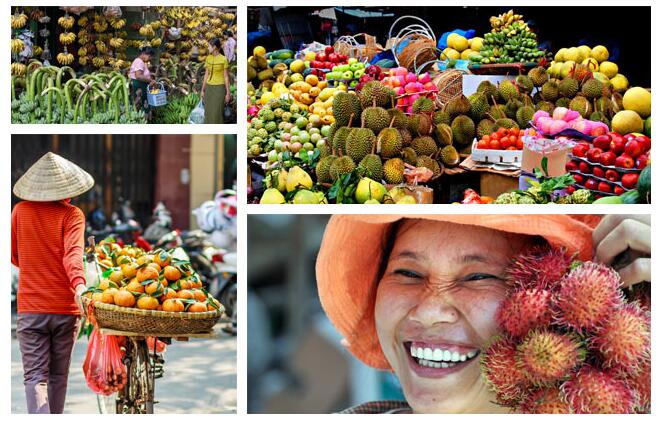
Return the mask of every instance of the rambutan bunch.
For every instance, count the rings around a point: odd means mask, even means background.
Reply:
[[[511,290],[500,306],[496,315],[497,321],[504,334],[496,338],[481,355],[482,371],[486,384],[495,392],[498,403],[523,413],[648,413],[650,409],[650,300],[641,305],[637,302],[628,301],[622,293],[620,277],[612,268],[592,262],[578,263],[562,249],[535,248],[516,257],[511,264],[508,274]]]

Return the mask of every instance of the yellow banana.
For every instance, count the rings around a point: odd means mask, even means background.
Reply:
[[[58,19],[58,24],[65,29],[68,29],[72,28],[75,22],[75,19],[67,14],[67,15],[63,16]]]
[[[26,73],[26,65],[21,63],[12,63],[11,66],[11,75],[20,76],[24,76]]]
[[[11,42],[11,52],[14,53],[19,53],[23,51],[25,47],[25,43],[22,40],[18,39],[12,39]]]
[[[70,53],[59,53],[56,58],[59,63],[63,65],[68,65],[74,62],[74,56]]]
[[[21,13],[15,12],[11,17],[11,28],[14,29],[18,29],[22,28],[26,25],[28,20],[27,16],[23,13]]]

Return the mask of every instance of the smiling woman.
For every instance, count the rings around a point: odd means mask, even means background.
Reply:
[[[347,413],[505,413],[523,409],[517,405],[528,392],[539,390],[528,383],[533,374],[524,374],[528,379],[515,380],[519,397],[508,397],[508,404],[494,386],[484,378],[482,357],[497,336],[510,334],[502,329],[501,305],[519,285],[512,281],[512,259],[530,251],[561,250],[565,268],[554,281],[559,289],[572,259],[591,260],[594,246],[599,250],[601,236],[592,232],[601,219],[596,216],[540,215],[441,215],[409,217],[390,215],[343,215],[333,217],[328,224],[317,260],[316,272],[320,300],[327,315],[344,338],[348,351],[373,368],[393,371],[400,384],[406,401],[368,403],[349,409]],[[534,280],[549,280],[556,265],[549,264],[532,269]],[[577,372],[578,364],[573,365],[552,380],[558,386]],[[534,321],[533,314],[518,314],[530,328],[552,329]],[[503,378],[517,367],[512,355],[509,364],[497,367]],[[583,413],[608,413],[608,403],[593,407]],[[548,366],[556,355],[541,351],[539,356]],[[626,224],[649,228],[632,217]],[[541,290],[552,289],[545,281],[535,281]],[[566,405],[559,412],[581,411]],[[618,274],[613,294],[620,295]],[[620,240],[619,252],[626,250],[625,240]],[[600,231],[613,219],[604,218]],[[651,249],[629,248],[649,254]],[[569,400],[561,392],[561,405]],[[544,407],[538,413],[549,413],[550,407]],[[630,408],[612,413],[628,413]]]

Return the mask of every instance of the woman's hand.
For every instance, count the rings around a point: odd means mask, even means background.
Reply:
[[[593,239],[596,260],[607,265],[611,265],[617,256],[629,249],[633,251],[636,258],[628,265],[618,270],[621,277],[622,283],[626,287],[645,281],[651,281],[651,220],[650,215],[606,215],[593,232]]]
[[[229,93],[228,91],[225,97],[225,104],[227,104],[231,102],[232,98],[230,91]]]
[[[81,299],[82,295],[86,289],[86,286],[83,284],[78,284],[75,289],[75,296],[74,298],[77,305],[81,313],[81,315],[85,315],[83,304]]]

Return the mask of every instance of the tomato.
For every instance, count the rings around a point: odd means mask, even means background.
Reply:
[[[479,149],[488,149],[489,147],[489,142],[488,142],[483,139],[479,141],[477,147]]]
[[[522,150],[524,145],[524,143],[522,139],[518,139],[516,142],[516,147],[518,150]]]
[[[484,135],[482,138],[482,140],[488,143],[489,141],[490,143],[490,136],[488,135]]]
[[[515,145],[517,141],[517,136],[513,135],[510,135],[509,138],[510,143],[513,145]]]
[[[518,135],[519,131],[519,129],[518,129],[514,127],[514,128],[509,129],[509,134],[514,135]]]
[[[508,150],[516,150],[518,149],[514,146],[511,146],[506,149]]]
[[[491,140],[489,146],[489,148],[494,150],[498,150],[501,148],[500,143],[498,140]]]
[[[505,135],[507,133],[507,129],[502,127],[498,129],[497,132],[498,135],[501,136]]]
[[[494,133],[490,135],[490,139],[491,141],[494,140],[498,140],[500,139],[500,135],[498,133]]]
[[[509,138],[510,137],[504,137],[500,142],[501,148],[504,149],[508,149],[512,144]]]

